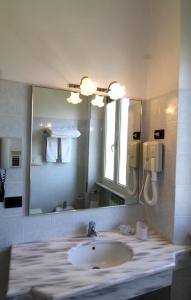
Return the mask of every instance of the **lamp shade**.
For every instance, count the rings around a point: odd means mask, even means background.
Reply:
[[[97,95],[96,95],[94,99],[92,100],[91,101],[92,105],[95,106],[100,107],[100,108],[104,106],[103,98],[105,97]]]
[[[87,96],[93,95],[96,92],[97,88],[97,83],[93,81],[88,77],[83,77],[81,81],[80,88],[81,94]]]
[[[110,84],[108,90],[108,94],[111,99],[116,100],[121,98],[125,96],[125,87],[121,85],[117,82],[114,82]]]
[[[67,98],[67,102],[71,104],[78,104],[82,102],[82,100],[79,96],[79,93],[73,92],[71,92],[71,94],[69,98]]]

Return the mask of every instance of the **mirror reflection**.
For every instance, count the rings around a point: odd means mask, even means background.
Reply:
[[[76,104],[71,103],[71,92],[64,90],[39,87],[33,87],[32,106],[32,110],[31,137],[30,194],[30,214],[47,213],[98,207],[102,206],[121,205],[137,202],[139,175],[139,148],[141,113],[141,101],[124,98],[112,102],[108,97],[104,97],[104,105],[95,106],[96,103],[100,103],[99,97],[93,99],[92,96],[80,96],[81,101]]]

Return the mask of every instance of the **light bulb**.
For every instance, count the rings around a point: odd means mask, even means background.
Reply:
[[[51,128],[52,126],[52,124],[51,123],[47,123],[46,126],[47,128]]]
[[[71,94],[69,98],[67,98],[67,102],[71,104],[78,104],[82,102],[82,100],[79,96],[79,93],[73,92],[71,92]]]
[[[110,84],[108,94],[109,95],[111,99],[116,100],[121,98],[125,96],[125,87],[120,85],[118,82],[114,82]]]
[[[80,88],[82,96],[83,95],[89,96],[95,93],[97,89],[97,83],[93,81],[88,77],[84,77],[81,81]]]

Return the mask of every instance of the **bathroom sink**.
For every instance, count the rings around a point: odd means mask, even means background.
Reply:
[[[68,260],[73,266],[85,268],[96,269],[108,268],[120,265],[130,260],[133,256],[133,252],[131,248],[121,242],[115,241],[89,241],[91,242],[82,243],[70,249],[68,253]]]

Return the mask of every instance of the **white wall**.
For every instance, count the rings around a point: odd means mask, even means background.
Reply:
[[[148,62],[147,85],[147,98],[149,99],[160,96],[164,95],[172,91],[176,91],[178,89],[179,69],[179,58],[180,36],[180,0],[151,0],[150,21],[149,39]]]
[[[167,239],[171,241],[173,240],[173,229],[174,219],[175,177],[176,155],[176,138],[177,116],[178,97],[177,92],[171,92],[163,96],[154,98],[150,100],[144,102],[143,107],[143,128],[144,140],[153,140],[153,136],[154,130],[159,129],[165,129],[165,139],[161,140],[164,144],[164,158],[163,171],[158,177],[157,186],[158,184],[158,202],[155,206],[151,207],[146,204],[144,206],[145,216],[148,224],[163,236]]]
[[[190,0],[181,0],[181,36],[180,59],[179,91],[178,114],[178,124],[177,147],[176,170],[176,181],[175,216],[174,239],[175,243],[190,243],[191,239],[188,235],[191,231],[191,203],[190,199],[191,189],[191,136],[190,132],[191,128],[191,4]]]
[[[88,75],[98,82],[98,86],[107,87],[111,81],[116,80],[126,85],[127,94],[132,97],[145,97],[146,75],[145,69],[147,62],[146,58],[147,50],[149,4],[149,0],[98,0],[94,1],[84,0],[34,0],[32,1],[20,0],[10,2],[8,1],[1,1],[0,8],[0,29],[1,51],[0,77],[6,79],[50,86],[64,87],[69,82],[79,83],[82,76]]]

